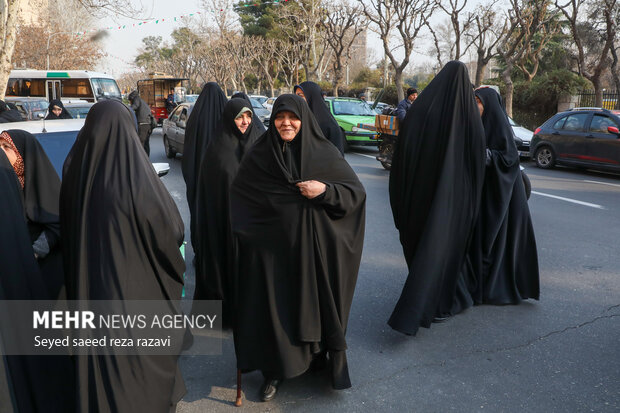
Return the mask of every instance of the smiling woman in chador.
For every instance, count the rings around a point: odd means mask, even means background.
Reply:
[[[345,334],[361,257],[364,235],[366,193],[356,175],[335,146],[325,138],[306,102],[300,96],[284,95],[278,98],[274,105],[269,128],[245,157],[231,188],[231,220],[233,232],[238,241],[239,268],[237,316],[234,331],[238,368],[242,371],[260,370],[265,378],[261,391],[261,399],[265,401],[273,399],[282,380],[300,375],[309,369],[311,362],[328,367],[335,390],[351,387],[347,366]]]

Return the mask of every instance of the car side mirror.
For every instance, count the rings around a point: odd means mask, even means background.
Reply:
[[[186,121],[182,120],[181,120],[177,122],[177,126],[184,129],[186,128]]]
[[[608,126],[607,130],[609,133],[617,135],[620,139],[620,130],[616,127],[612,126]]]
[[[98,97],[101,96],[103,96],[103,93],[101,88],[99,87],[97,87],[96,92]]]
[[[168,163],[154,163],[152,164],[158,176],[158,177],[162,177],[168,174],[170,167]]]
[[[40,112],[38,113],[37,114],[37,118],[42,119],[46,118],[45,117],[45,113]]]

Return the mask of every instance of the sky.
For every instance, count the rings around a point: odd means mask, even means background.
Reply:
[[[200,0],[178,0],[174,1],[166,0],[129,0],[133,4],[142,5],[143,11],[142,16],[143,20],[132,19],[124,17],[114,18],[110,17],[96,21],[92,27],[84,28],[84,31],[113,27],[107,31],[108,35],[101,41],[104,51],[109,55],[100,64],[97,70],[112,74],[117,77],[123,73],[137,70],[132,64],[142,45],[142,38],[149,36],[161,36],[164,41],[169,41],[172,30],[183,26],[183,22],[193,13],[195,19],[205,15],[206,11],[202,9]],[[368,30],[368,40],[367,38],[369,64],[376,62],[383,56],[383,48],[377,35]],[[428,45],[421,39],[417,44],[410,66],[414,66],[418,62],[425,61],[429,62],[433,60],[433,56],[427,56]],[[480,1],[469,1],[476,4]]]

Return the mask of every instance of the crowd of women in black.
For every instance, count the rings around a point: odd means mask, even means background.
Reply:
[[[194,300],[222,300],[224,328],[232,328],[239,371],[261,370],[265,378],[260,394],[263,401],[273,399],[283,379],[297,377],[312,367],[328,370],[334,389],[350,388],[345,335],[362,253],[364,235],[366,191],[342,154],[344,136],[323,104],[319,86],[306,81],[295,88],[296,95],[282,95],[275,102],[267,131],[253,114],[248,97],[240,93],[228,100],[216,83],[206,83],[188,121],[182,167],[191,217],[191,241],[195,252],[196,286]],[[65,162],[61,182],[36,139],[25,131],[7,130],[0,135],[0,175],[2,211],[0,299],[138,300],[143,299],[180,300],[185,266],[179,248],[184,238],[184,226],[174,201],[156,175],[141,144],[131,110],[116,100],[94,104]],[[539,295],[536,248],[512,134],[498,94],[490,88],[473,91],[464,65],[451,61],[416,99],[404,122],[390,177],[390,200],[410,274],[388,324],[407,335],[475,304],[514,304]],[[17,412],[173,411],[185,391],[175,356],[77,356],[72,358],[11,356],[3,358]]]

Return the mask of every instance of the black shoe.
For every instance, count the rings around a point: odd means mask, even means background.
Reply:
[[[281,379],[268,379],[266,378],[263,383],[260,390],[261,394],[261,401],[266,402],[272,400],[275,396],[279,387],[283,380]]]
[[[446,321],[451,317],[449,316],[437,316],[431,321],[434,323],[441,323]]]
[[[326,370],[329,362],[327,356],[327,352],[325,351],[314,355],[313,359],[310,364],[309,370],[313,372],[320,372]]]

